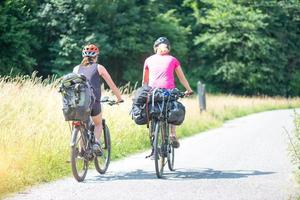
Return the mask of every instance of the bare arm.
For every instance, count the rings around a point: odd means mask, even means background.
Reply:
[[[143,72],[143,76],[142,85],[148,85],[149,83],[149,72],[148,68],[144,68]]]
[[[121,94],[119,90],[116,86],[110,75],[107,71],[102,65],[98,65],[98,71],[100,75],[101,75],[112,91],[117,98],[119,102],[123,100],[122,99]]]
[[[144,65],[143,76],[142,85],[148,85],[149,83],[149,70],[147,66],[146,65],[146,61]]]
[[[178,66],[175,70],[177,76],[182,85],[184,86],[187,91],[187,92],[191,93],[193,92],[192,89],[191,89],[189,84],[182,70],[181,66]]]

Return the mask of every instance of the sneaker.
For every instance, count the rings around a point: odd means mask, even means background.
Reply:
[[[175,148],[179,148],[180,144],[177,139],[176,136],[171,136],[170,139],[170,144]]]
[[[93,150],[97,156],[102,156],[103,154],[100,144],[97,142],[93,144]]]

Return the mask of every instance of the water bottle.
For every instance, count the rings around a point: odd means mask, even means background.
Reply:
[[[170,96],[170,92],[168,90],[164,90],[163,94],[165,98],[166,97]]]

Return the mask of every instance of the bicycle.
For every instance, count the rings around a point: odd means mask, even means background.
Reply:
[[[107,170],[110,163],[111,149],[111,145],[110,132],[108,127],[106,124],[105,119],[102,120],[103,132],[99,141],[102,154],[101,156],[97,156],[92,147],[95,142],[94,129],[94,125],[90,116],[87,121],[72,121],[71,147],[71,167],[74,178],[79,182],[82,182],[85,178],[88,170],[89,162],[94,160],[94,164],[96,169],[100,174],[104,174]],[[112,106],[119,103],[113,100],[109,100],[109,97],[103,97],[100,102],[103,103],[107,103]]]
[[[163,178],[163,173],[164,167],[168,162],[168,167],[170,171],[174,171],[174,167],[175,153],[174,148],[170,142],[170,129],[168,121],[168,117],[170,98],[170,94],[168,94],[166,100],[162,102],[157,102],[159,108],[160,106],[160,112],[158,113],[154,111],[150,111],[150,115],[152,119],[150,125],[149,131],[150,141],[152,147],[152,151],[150,155],[145,158],[154,156],[155,168],[156,174],[158,178]],[[173,96],[176,100],[180,97],[182,98],[187,95],[183,92],[178,91],[177,96]]]

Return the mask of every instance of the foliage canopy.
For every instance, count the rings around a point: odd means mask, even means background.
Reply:
[[[0,3],[0,74],[29,74],[36,70],[42,75],[58,74],[59,76],[69,71],[81,61],[81,48],[88,43],[95,43],[100,46],[101,51],[99,62],[106,66],[118,84],[123,84],[129,81],[133,83],[141,80],[143,63],[146,57],[153,53],[152,46],[156,38],[160,36],[167,36],[171,42],[172,54],[178,58],[194,89],[199,80],[206,83],[210,92],[220,92],[250,95],[264,94],[269,95],[300,96],[300,0],[255,0],[251,1],[241,0],[178,0],[172,1],[144,0],[33,0],[29,2],[22,0],[5,0]]]

